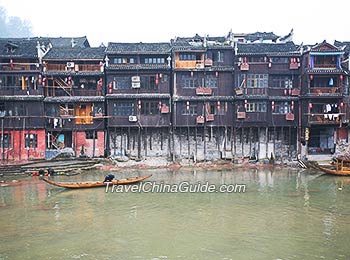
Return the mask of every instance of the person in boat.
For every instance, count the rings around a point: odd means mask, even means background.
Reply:
[[[114,175],[110,174],[109,174],[105,176],[104,182],[112,182],[112,180],[116,177]]]
[[[50,168],[48,170],[48,174],[49,176],[53,176],[55,173],[54,169]]]

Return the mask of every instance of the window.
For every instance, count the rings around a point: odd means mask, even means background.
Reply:
[[[181,107],[181,114],[184,115],[197,115],[197,104],[190,104],[189,107],[188,111],[187,109],[187,105],[185,102]]]
[[[165,58],[159,58],[161,57],[155,58],[157,57],[151,58],[152,57],[147,57],[144,59],[144,63],[147,64],[164,64],[165,62]]]
[[[59,115],[62,116],[74,116],[74,105],[72,104],[61,104],[59,108]]]
[[[141,88],[144,89],[151,90],[155,90],[157,89],[156,80],[156,76],[141,76],[140,81],[141,79]]]
[[[154,115],[159,114],[159,102],[155,101],[150,101],[148,102],[142,102],[141,109],[141,114],[144,115]]]
[[[266,112],[266,103],[262,102],[253,102],[251,103],[247,103],[247,107],[246,112]]]
[[[273,113],[278,114],[284,114],[291,113],[291,103],[289,102],[275,102],[274,109]]]
[[[4,133],[3,136],[3,145],[2,143],[0,147],[9,148],[11,148],[11,135],[8,133]],[[1,139],[1,134],[0,136],[0,141]]]
[[[25,148],[37,148],[37,134],[25,134]]]
[[[267,88],[268,86],[268,74],[248,74],[247,77],[247,88]]]
[[[200,87],[202,82],[202,78],[201,78],[196,75],[192,76],[190,75],[182,74],[181,77],[181,81],[180,83],[181,87],[186,88],[195,88]]]
[[[114,58],[114,64],[134,64],[135,62],[135,58],[131,57],[116,57],[118,58]]]
[[[124,77],[114,77],[113,86],[114,89],[131,89],[131,78],[130,76]]]
[[[272,76],[271,79],[271,88],[285,88],[289,89],[292,88],[293,84],[292,78],[288,76]]]
[[[134,115],[134,104],[129,102],[118,102],[113,104],[113,115],[116,116],[127,116]]]
[[[224,53],[222,51],[218,51],[213,53],[213,58],[214,62],[224,62]]]
[[[179,56],[179,60],[201,60],[201,54],[189,53],[180,53]]]
[[[97,136],[96,131],[85,131],[85,135],[86,139],[97,139]]]
[[[214,75],[206,75],[205,80],[205,86],[208,87],[213,88],[217,88],[218,86],[218,78]]]

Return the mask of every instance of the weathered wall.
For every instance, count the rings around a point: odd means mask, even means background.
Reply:
[[[86,139],[86,135],[85,131],[81,131],[73,133],[73,141],[74,139],[76,144],[75,148],[75,152],[78,157],[81,154],[82,146],[84,146],[84,150],[85,154],[89,157],[96,157],[103,156],[104,154],[104,131],[96,131],[96,139]]]
[[[229,160],[250,157],[260,159],[270,158],[272,154],[275,159],[279,161],[286,161],[296,157],[296,129],[291,130],[289,139],[289,132],[286,127],[283,131],[283,135],[280,128],[275,132],[266,134],[266,128],[250,128],[244,130],[242,136],[242,129],[237,129],[220,127],[207,127],[204,131],[204,127],[192,128],[183,127],[174,129],[173,141],[171,135],[167,129],[140,130],[140,136],[138,130],[128,131],[117,129],[110,133],[110,155],[113,156],[151,157],[156,157],[160,156],[167,157],[173,156],[174,160],[189,160],[189,162],[198,162],[206,160],[229,159]]]
[[[22,160],[41,159],[45,159],[46,141],[46,137],[44,128],[39,130],[20,130],[4,131],[5,134],[10,134],[11,139],[11,143],[10,148],[4,148],[3,152],[0,146],[0,160],[4,159],[5,160]],[[37,148],[25,148],[25,135],[28,134],[37,135]],[[1,130],[0,132],[0,138],[1,136]]]

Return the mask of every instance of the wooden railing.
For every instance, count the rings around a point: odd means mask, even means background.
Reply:
[[[175,60],[175,68],[188,68],[199,69],[204,68],[204,60]]]
[[[267,95],[267,92],[268,88],[246,88],[245,90],[245,94],[248,95]]]
[[[341,94],[342,92],[342,88],[340,87],[310,87],[309,92],[311,94]]]
[[[340,123],[342,113],[333,113],[331,114],[310,114],[309,117],[309,121],[310,123],[319,124],[336,124]]]
[[[66,64],[46,64],[46,66],[44,66],[44,71],[60,71],[79,72],[101,72],[101,68],[100,65],[96,64],[75,64],[75,66],[71,68],[66,67]]]

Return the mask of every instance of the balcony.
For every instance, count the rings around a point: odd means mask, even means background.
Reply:
[[[212,95],[212,91],[213,92],[211,88],[210,88],[198,87],[200,88],[196,88],[196,95]]]
[[[52,86],[54,87],[48,86],[50,87],[46,87],[46,95],[52,97],[57,96],[55,97],[76,96],[102,96],[103,93],[102,90],[98,90],[84,89],[79,88],[79,89],[71,87],[65,86],[66,87],[56,86]]]
[[[323,69],[321,68],[328,69],[337,69],[337,64],[331,63],[315,63],[313,69]]]
[[[175,68],[179,68],[194,69],[203,69],[205,65],[204,60],[176,60],[175,63]]]
[[[3,71],[40,71],[40,69],[39,64],[35,63],[0,63],[0,70]]]
[[[340,87],[310,87],[309,90],[309,94],[321,95],[326,94],[342,94],[342,88]]]
[[[267,95],[267,92],[268,88],[246,88],[245,90],[245,94],[248,95],[257,95],[262,96],[263,94],[263,96]]]
[[[66,64],[46,64],[46,66],[44,68],[44,72],[54,71],[67,72],[77,72],[75,73],[82,72],[101,72],[101,66],[97,64],[75,64],[74,67],[70,68],[68,68]]]
[[[25,96],[32,95],[43,95],[43,90],[41,89],[24,89],[23,91],[22,87],[17,87],[17,86],[15,87],[0,87],[0,95],[3,96],[14,96],[21,95],[19,96],[27,95]]]
[[[246,120],[244,121],[249,122],[266,122],[267,120],[267,112],[247,112],[246,115]]]
[[[327,114],[321,113],[317,114],[310,114],[309,117],[309,123],[312,124],[339,124],[341,120],[341,116],[345,114],[341,113],[329,113]]]

